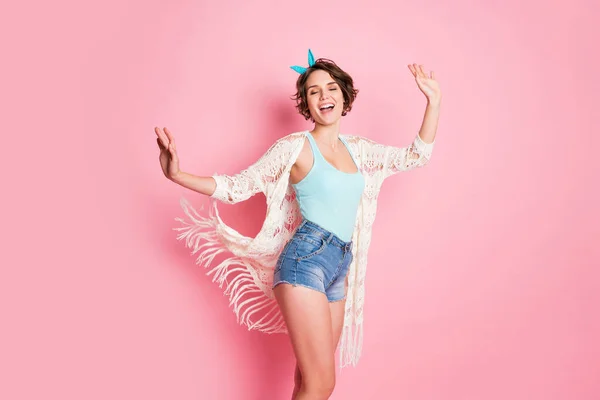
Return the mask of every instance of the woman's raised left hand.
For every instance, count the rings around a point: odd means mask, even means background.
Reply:
[[[423,93],[426,97],[429,103],[439,103],[441,99],[441,91],[438,83],[435,79],[434,72],[432,71],[426,73],[422,65],[414,64],[409,64],[408,67],[411,72],[415,78],[417,84],[419,88]]]

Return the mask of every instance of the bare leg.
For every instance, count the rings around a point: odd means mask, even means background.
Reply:
[[[325,295],[320,292],[300,286],[295,287],[284,283],[279,285],[273,290],[286,324],[291,342],[302,378],[301,386],[296,394],[295,400],[315,400],[328,399],[333,391],[335,384],[335,364],[331,313],[329,304]]]
[[[332,322],[333,346],[334,353],[338,346],[342,331],[343,327],[346,300],[342,300],[335,302],[329,303]]]
[[[329,303],[332,323],[333,345],[334,355],[338,345],[343,327],[346,300]],[[302,375],[297,361],[296,363],[294,377],[294,388],[291,399],[294,400],[302,385]]]
[[[294,375],[294,387],[291,400],[295,400],[297,395],[297,394],[301,387],[302,383],[302,375],[297,361],[296,364]]]

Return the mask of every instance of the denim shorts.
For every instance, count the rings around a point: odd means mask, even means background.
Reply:
[[[296,286],[303,286],[316,290],[325,294],[329,302],[344,300],[346,296],[346,288],[345,281],[352,258],[352,242],[345,242],[333,233],[310,221],[303,219],[292,237],[285,246],[275,267],[274,273],[273,288],[281,283],[287,283]]]

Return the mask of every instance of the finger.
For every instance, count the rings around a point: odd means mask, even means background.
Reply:
[[[157,138],[156,140],[159,147],[161,151],[165,149],[165,146],[163,145],[161,140],[159,139],[161,138]]]
[[[173,145],[171,144],[169,149],[171,157],[171,161],[175,163],[178,163],[178,156],[176,151]]]
[[[161,141],[164,147],[167,147],[168,145],[168,140],[163,132],[157,127],[155,127],[155,131],[157,135]]]
[[[420,78],[425,78],[427,77],[423,70],[423,69],[421,65],[416,65],[415,69],[416,67],[417,74],[419,77]]]
[[[414,65],[409,64],[408,67],[410,71],[413,75],[414,76],[416,76],[416,71],[413,66]]]
[[[175,147],[173,143],[170,143],[169,146],[169,151],[172,157],[176,157],[177,155],[177,153]]]
[[[434,72],[435,71],[431,71],[430,75],[431,79],[435,79]]]
[[[174,144],[174,138],[170,131],[169,131],[165,126],[164,131],[169,140],[169,142]]]
[[[162,138],[162,133],[160,128],[156,127],[155,126],[155,130],[154,128],[156,135],[160,138]]]

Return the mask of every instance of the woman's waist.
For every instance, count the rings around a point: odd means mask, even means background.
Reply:
[[[306,235],[312,237],[316,239],[322,239],[328,243],[347,251],[351,250],[353,245],[352,241],[346,241],[341,238],[337,234],[314,222],[304,217],[299,226],[297,227],[295,235]]]

